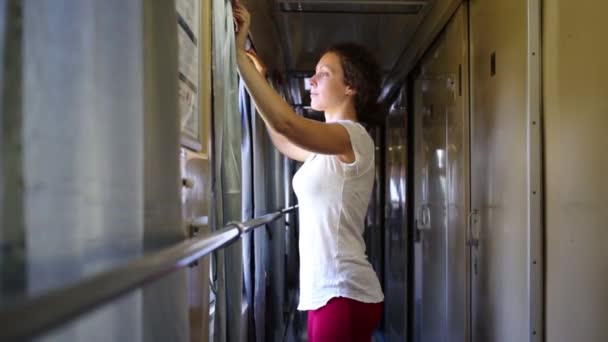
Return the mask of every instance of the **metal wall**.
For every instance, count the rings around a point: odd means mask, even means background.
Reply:
[[[400,92],[399,96],[393,104],[386,121],[385,181],[384,250],[384,270],[383,274],[385,299],[384,304],[385,336],[388,341],[402,341],[406,338],[407,330],[407,309],[409,304],[407,296],[408,280],[408,239],[407,210],[408,206],[407,193],[408,165],[407,161],[408,139],[407,114],[406,110],[407,96],[405,86]]]
[[[478,216],[473,218],[473,233],[479,240],[479,245],[473,249],[472,282],[472,337],[475,342],[493,341],[498,342],[527,341],[529,337],[528,298],[528,239],[527,218],[528,212],[527,79],[527,1],[470,1],[471,75],[471,194],[472,208],[478,210]]]
[[[608,145],[608,84],[608,46],[606,42],[608,3],[604,1],[582,0],[576,1],[555,0],[544,2],[543,17],[543,61],[545,149],[546,219],[546,333],[547,341],[608,341],[608,290],[608,211],[606,207],[608,156],[606,149]]]
[[[414,331],[415,341],[465,341],[466,321],[468,308],[467,293],[468,250],[465,239],[468,196],[468,136],[467,19],[466,6],[461,6],[421,62],[414,83],[414,115],[415,153],[414,162],[415,192],[414,289]]]

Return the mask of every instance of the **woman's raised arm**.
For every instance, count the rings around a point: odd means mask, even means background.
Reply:
[[[298,116],[288,103],[274,90],[258,72],[245,51],[245,43],[250,23],[250,14],[241,4],[233,4],[234,16],[238,24],[238,31],[236,35],[236,41],[237,61],[239,73],[247,88],[262,117],[271,130],[284,137],[290,142],[307,151],[315,153],[341,155],[351,160],[354,156],[348,133],[342,125],[331,123],[324,123]]]

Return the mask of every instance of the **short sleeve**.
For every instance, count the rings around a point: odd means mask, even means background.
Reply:
[[[345,176],[352,177],[358,176],[366,172],[369,168],[373,166],[374,162],[375,147],[372,139],[363,126],[357,123],[350,121],[337,121],[347,130],[355,156],[355,160],[351,163],[345,163],[339,160],[336,155],[336,160],[338,160],[344,172]]]

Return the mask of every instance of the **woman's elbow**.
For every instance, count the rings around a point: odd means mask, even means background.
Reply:
[[[289,118],[285,118],[281,120],[279,120],[275,123],[273,128],[276,132],[290,140],[292,139],[295,133],[296,135],[296,127],[297,123],[293,119]]]

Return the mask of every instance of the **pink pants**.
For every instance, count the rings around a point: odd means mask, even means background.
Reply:
[[[332,299],[324,306],[316,310],[308,311],[308,342],[332,342],[336,341],[345,342],[367,342],[371,341],[372,333],[379,323],[382,315],[382,303],[364,303],[348,298],[338,297]]]

